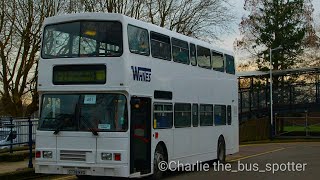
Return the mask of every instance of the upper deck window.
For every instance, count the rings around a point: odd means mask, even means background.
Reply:
[[[190,63],[189,56],[189,47],[187,42],[178,39],[172,38],[172,47],[173,61],[185,64],[189,64]]]
[[[226,72],[230,74],[235,74],[235,66],[234,57],[229,55],[225,54],[226,58]]]
[[[196,49],[195,44],[192,44],[191,42],[190,47],[190,57],[191,65],[196,66],[197,65],[196,54]]]
[[[197,58],[198,64],[199,66],[204,68],[211,69],[211,60],[210,49],[202,47],[203,46],[197,46]]]
[[[59,24],[47,25],[44,30],[44,34],[42,48],[42,58],[61,58],[84,57],[107,57],[122,56],[122,26],[120,22],[112,21],[79,21],[77,22],[71,22]]]
[[[130,25],[128,25],[128,39],[130,52],[143,55],[149,56],[150,52],[149,47],[149,35],[147,30],[145,29]]]
[[[223,54],[212,51],[212,66],[213,70],[220,71],[220,72],[224,72],[224,61]]]
[[[171,60],[171,56],[170,41],[170,37],[165,35],[160,34],[155,32],[151,32],[151,50],[152,56],[158,58],[167,60]]]

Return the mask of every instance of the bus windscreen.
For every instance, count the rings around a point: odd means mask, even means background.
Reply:
[[[121,94],[93,94],[46,94],[42,96],[41,113],[39,123],[39,130],[56,131],[90,131],[91,129],[95,129],[95,131],[126,131],[128,126],[127,105],[126,97]]]

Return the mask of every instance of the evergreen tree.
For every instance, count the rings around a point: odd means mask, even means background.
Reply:
[[[248,16],[243,18],[239,28],[243,38],[237,42],[239,48],[251,53],[255,58],[259,70],[269,70],[269,50],[281,46],[284,48],[272,53],[273,69],[278,70],[293,68],[297,66],[300,61],[297,57],[301,54],[306,46],[310,45],[313,38],[309,38],[315,33],[309,33],[315,30],[314,29],[311,22],[312,20],[311,16],[313,11],[311,0],[246,0],[243,8],[251,13]]]

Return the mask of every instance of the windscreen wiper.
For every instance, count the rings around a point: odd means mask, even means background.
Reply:
[[[69,122],[70,121],[72,120],[67,118],[71,118],[66,115],[68,114],[59,114],[56,119],[60,121],[57,122],[57,127],[54,132],[53,134],[55,135],[59,134],[59,133],[63,128],[64,125],[65,127],[65,122],[64,122],[66,118]]]
[[[63,126],[63,124],[60,124],[55,130],[53,134],[56,135],[60,132]]]
[[[98,136],[99,135],[97,130],[94,128],[88,128],[92,133],[93,135]]]
[[[91,131],[93,135],[98,136],[99,135],[98,131],[94,128],[88,128],[91,126],[88,127],[88,124],[91,124],[82,116],[80,117],[83,117],[83,121],[82,121],[84,125],[85,123],[86,128],[87,126],[89,131],[90,130]]]
[[[54,132],[53,134],[56,135],[60,132],[61,128],[59,126]]]

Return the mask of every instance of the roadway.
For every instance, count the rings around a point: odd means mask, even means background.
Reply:
[[[185,172],[191,169],[191,166],[183,172],[168,172],[163,179],[168,180],[208,179],[225,180],[223,179],[234,180],[260,179],[263,180],[310,180],[319,179],[320,175],[320,142],[307,142],[305,143],[285,143],[263,144],[245,145],[240,147],[240,152],[234,155],[228,156],[226,165],[220,164],[216,162],[208,162],[210,165],[209,169],[206,169],[206,163],[200,163],[196,166],[193,167],[194,171],[190,172]],[[71,180],[78,179],[74,176],[59,176],[51,179],[60,180]]]

